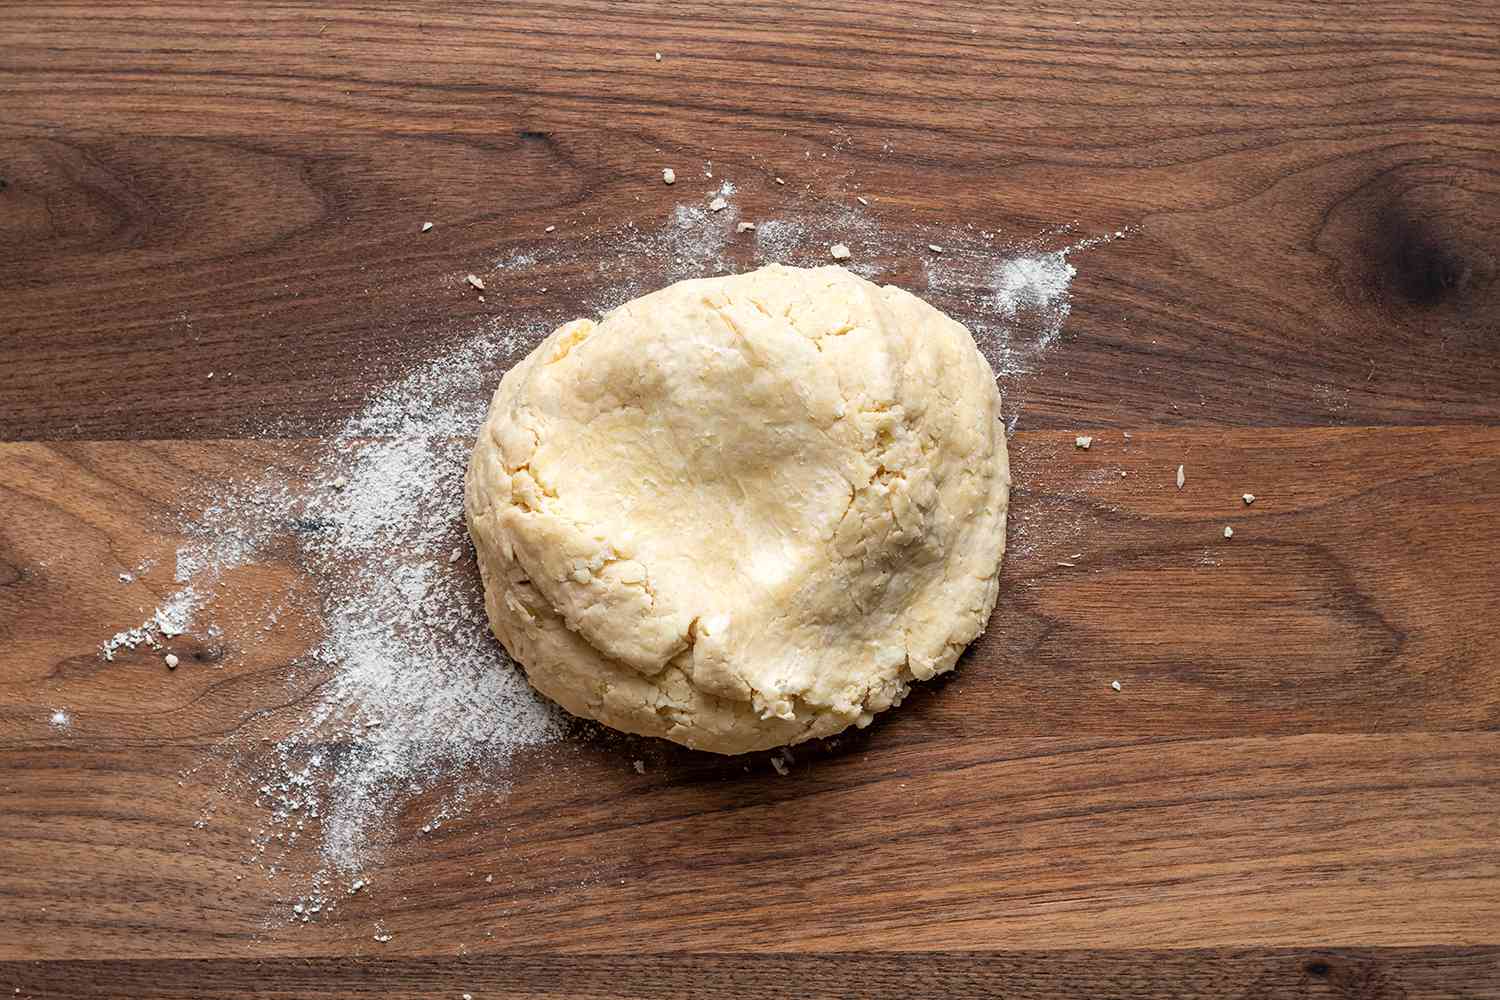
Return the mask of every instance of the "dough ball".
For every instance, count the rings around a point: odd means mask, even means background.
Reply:
[[[492,630],[539,690],[574,714],[704,750],[733,754],[833,735],[901,702],[912,682],[949,670],[965,646],[981,632],[995,603],[1009,489],[1008,462],[995,377],[964,327],[900,288],[876,286],[836,266],[810,269],[771,266],[743,275],[684,281],[625,304],[596,323],[583,319],[563,325],[503,377],[479,435],[466,478],[465,509],[477,549]]]

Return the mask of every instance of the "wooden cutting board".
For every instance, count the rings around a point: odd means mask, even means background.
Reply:
[[[1500,12],[1494,4],[1012,6],[871,1],[828,4],[18,4],[0,22],[0,847],[0,989],[21,996],[739,997],[1500,996]],[[835,217],[863,197],[886,237],[854,260],[968,321],[976,293],[923,280],[928,234],[963,227],[1049,247],[1119,231],[1127,237],[1076,255],[1070,317],[1046,361],[1008,383],[1017,487],[999,610],[957,673],[839,747],[799,750],[788,774],[652,744],[573,739],[520,756],[508,799],[422,834],[422,802],[403,815],[374,892],[305,927],[271,917],[291,889],[243,863],[254,801],[215,793],[243,726],[287,733],[312,692],[287,687],[287,665],[306,646],[295,628],[239,656],[197,636],[176,672],[146,650],[103,662],[97,643],[168,592],[182,496],[313,447],[362,403],[376,376],[487,320],[588,314],[598,279],[589,254],[719,181],[732,178],[743,218]],[[493,280],[482,302],[461,276],[544,237],[560,249],[517,281]],[[299,584],[292,564],[250,569],[241,586],[270,595]],[[168,559],[126,588],[115,577],[147,556]],[[281,441],[251,440],[273,414]],[[754,264],[730,244],[728,268]]]

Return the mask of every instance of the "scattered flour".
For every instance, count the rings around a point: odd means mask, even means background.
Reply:
[[[565,728],[560,713],[535,694],[487,631],[480,586],[472,565],[457,565],[449,555],[468,546],[461,514],[462,482],[470,445],[504,360],[540,340],[541,330],[499,332],[491,330],[414,369],[377,393],[349,420],[318,460],[311,490],[280,483],[271,491],[294,517],[302,560],[321,587],[322,640],[307,656],[310,665],[327,671],[317,702],[300,718],[297,732],[279,742],[260,793],[271,815],[257,835],[257,853],[265,854],[277,833],[300,833],[309,818],[318,820],[322,864],[313,886],[360,872],[384,848],[394,812],[447,776],[472,771],[489,773],[493,788],[504,789],[504,769],[517,749],[554,740]],[[331,732],[347,746],[337,757],[306,747]],[[337,476],[346,482],[339,491],[316,488]]]
[[[177,552],[175,590],[141,626],[118,633],[101,646],[103,657],[195,630],[216,634],[228,628],[239,648],[248,648],[293,613],[321,625],[316,644],[295,663],[288,682],[317,693],[282,739],[239,747],[237,780],[250,778],[265,819],[252,833],[248,858],[272,877],[288,874],[299,840],[316,837],[317,860],[288,919],[309,923],[336,906],[329,889],[376,861],[390,840],[393,817],[406,803],[452,776],[479,776],[490,792],[504,792],[505,770],[516,750],[554,740],[566,729],[561,713],[536,695],[488,632],[475,565],[450,558],[468,545],[461,512],[462,481],[471,441],[502,368],[543,336],[543,329],[491,327],[407,372],[374,393],[305,467],[286,461],[247,481],[216,484],[214,495],[180,527],[187,540]],[[238,603],[229,569],[289,557],[310,585],[309,592],[253,609]],[[467,796],[462,788],[441,807],[444,814],[460,810]],[[235,609],[217,623],[200,612],[221,605]]]
[[[51,714],[49,722],[52,727],[56,729],[65,729],[70,727],[71,723],[71,719],[68,713],[64,710],[58,709]]]
[[[514,754],[559,738],[568,726],[561,713],[535,694],[487,631],[480,586],[469,549],[461,514],[462,480],[471,442],[501,373],[576,309],[554,315],[543,305],[522,325],[493,324],[394,373],[322,449],[240,482],[225,482],[184,518],[175,589],[146,621],[103,642],[103,657],[196,630],[232,629],[238,650],[296,618],[321,626],[287,678],[292,688],[314,692],[283,737],[259,744],[243,736],[232,781],[248,776],[265,819],[252,832],[247,858],[271,877],[295,876],[301,886],[284,919],[310,923],[370,884],[369,871],[391,842],[396,814],[425,792],[445,792],[426,829],[434,832],[473,799],[504,792]],[[864,206],[799,203],[782,218],[757,219],[754,231],[740,231],[736,184],[724,179],[711,193],[686,196],[663,223],[627,224],[604,233],[511,248],[482,277],[497,294],[535,283],[528,271],[559,263],[559,281],[577,273],[587,285],[560,300],[586,303],[601,313],[645,292],[683,278],[741,271],[772,261],[811,266],[827,263],[827,247],[837,241],[860,247],[852,271],[924,291],[900,266],[917,266],[933,301],[970,327],[1008,393],[1015,378],[1033,371],[1063,329],[1076,270],[1068,254],[1096,240],[1053,249],[1018,248],[970,228],[897,235],[888,232]],[[307,586],[248,612],[233,602],[233,568],[272,561],[295,564]],[[314,843],[316,864],[299,867],[298,843]],[[710,198],[725,201],[723,210],[709,211]],[[925,252],[935,240],[944,252]]]

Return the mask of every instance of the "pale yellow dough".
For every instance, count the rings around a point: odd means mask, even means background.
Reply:
[[[465,508],[480,562],[491,628],[538,689],[571,712],[615,727],[721,753],[739,753],[833,735],[901,702],[911,683],[951,669],[962,649],[982,631],[996,601],[1009,487],[1006,447],[994,375],[965,328],[901,288],[876,286],[836,266],[808,270],[771,265],[744,275],[684,281],[621,306],[600,320],[566,323],[503,377],[477,441],[466,479]]]

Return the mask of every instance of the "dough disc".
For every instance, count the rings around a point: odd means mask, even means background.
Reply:
[[[465,509],[480,564],[492,630],[539,690],[571,712],[618,728],[720,753],[740,753],[832,735],[901,702],[911,683],[951,669],[963,648],[981,632],[996,601],[1010,476],[994,375],[964,327],[901,288],[876,286],[838,267],[807,269],[771,266],[743,275],[684,281],[627,303],[598,321],[576,320],[559,328],[502,378],[475,447],[466,478]]]

